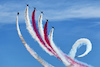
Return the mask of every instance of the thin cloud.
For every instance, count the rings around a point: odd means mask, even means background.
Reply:
[[[93,27],[100,26],[100,22],[93,22],[93,24],[87,27],[89,28]]]
[[[52,5],[47,2],[41,1],[35,1],[35,3],[33,2],[34,3],[30,3],[30,6],[32,7],[32,4],[34,8],[36,6],[37,8],[37,12],[36,17],[37,19],[35,20],[39,20],[38,19],[40,13],[40,9],[42,11],[44,11],[44,17],[52,21],[67,20],[74,18],[83,18],[81,19],[86,18],[84,19],[91,18],[100,18],[100,10],[99,5],[100,7],[99,3],[98,5],[93,4],[93,2],[89,3],[91,2],[87,2],[86,5],[84,1],[84,3],[80,2],[71,2],[67,1],[69,2],[66,2],[62,1],[64,2],[59,2],[59,1],[53,5],[52,3]],[[0,5],[0,23],[14,23],[16,20],[16,14],[19,10],[20,14],[19,18],[20,22],[24,22],[25,21],[24,17],[25,3],[24,5],[20,4],[12,3],[14,4],[8,4],[10,5],[4,4],[5,5]],[[31,13],[32,15],[33,8],[31,8],[30,7],[30,11],[29,15],[30,13],[30,19],[31,17]]]
[[[49,10],[45,11],[48,18],[52,20],[62,20],[74,18],[99,18],[100,16],[100,8],[98,7],[90,6],[86,6],[88,7],[77,7],[66,9],[59,11],[53,10]],[[78,9],[77,10],[77,8],[78,8]]]
[[[12,23],[16,21],[16,16],[18,11],[21,13],[20,20],[24,20],[23,19],[22,17],[25,15],[23,14],[24,10],[21,10],[24,9],[20,6],[22,5],[12,4],[2,4],[4,5],[0,5],[0,23]],[[22,9],[20,9],[21,7]]]

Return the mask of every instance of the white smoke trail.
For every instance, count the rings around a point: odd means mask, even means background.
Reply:
[[[63,56],[62,52],[63,53],[60,49],[57,48],[53,41],[53,32],[54,28],[52,28],[50,33],[49,36],[50,43],[53,48],[61,59],[62,61],[65,65],[66,66],[70,66],[70,64],[67,60],[66,62],[66,58]]]
[[[78,48],[83,45],[86,45],[87,46],[86,50],[83,54],[78,56],[78,57],[82,57],[88,54],[92,49],[92,43],[90,42],[91,41],[85,38],[80,38],[82,39],[78,39],[72,47],[71,51],[70,51],[69,55],[73,60],[75,56]]]
[[[87,44],[87,51],[84,54],[78,56],[78,57],[82,57],[89,53],[91,50],[92,49],[92,45],[91,42],[87,39],[86,38],[82,38],[76,41],[76,43],[73,45],[73,48],[72,48],[73,50],[70,51],[70,54],[69,57],[65,57],[65,54],[59,48],[56,47],[56,45],[54,44],[54,42],[53,42],[53,31],[54,29],[52,28],[50,34],[49,34],[49,40],[50,40],[51,45],[59,56],[61,58],[62,61],[65,64],[65,66],[68,66],[68,67],[84,67],[85,66],[85,67],[92,67],[91,66],[84,63],[75,60],[75,59],[73,60],[73,57],[75,57],[75,55],[74,54],[76,54],[77,47],[78,48],[79,44],[84,43]],[[69,57],[71,57],[69,58]],[[67,56],[67,55],[66,55]],[[72,59],[71,59],[72,58]]]
[[[43,40],[44,40],[44,34],[42,21],[42,12],[41,15],[40,14],[38,22],[39,32]]]
[[[45,67],[55,67],[53,66],[52,65],[48,63],[40,57],[39,57],[35,51],[31,49],[27,43],[25,41],[20,31],[18,21],[18,15],[16,21],[16,22],[18,34],[21,40],[25,47],[32,56],[37,60]]]
[[[49,54],[52,55],[52,53],[51,52],[47,50],[47,48],[43,46],[43,45],[40,41],[36,35],[36,34],[33,29],[30,22],[29,17],[28,10],[28,6],[27,6],[25,11],[25,15],[26,25],[29,32],[33,38],[34,39],[38,42],[41,47]]]

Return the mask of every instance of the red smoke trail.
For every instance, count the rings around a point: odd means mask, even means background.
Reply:
[[[62,51],[62,53],[66,59],[69,63],[71,63],[72,66],[77,65],[81,67],[88,67],[88,66],[76,61],[75,61],[64,53]],[[69,60],[70,61],[68,61],[68,60]]]
[[[45,23],[44,32],[44,36],[45,40],[49,46],[49,47],[53,49],[50,44],[47,33],[47,22]]]
[[[38,37],[40,41],[48,50],[49,51],[51,52],[51,50],[46,46],[39,33],[36,26],[35,17],[35,8],[32,15],[32,21],[33,27],[37,37]]]
[[[33,12],[32,18],[32,22],[34,30],[35,31],[37,36],[42,44],[45,44],[42,39],[41,36],[40,36],[36,26],[35,19],[35,9]]]
[[[50,42],[48,38],[47,31],[47,25],[48,19],[45,24],[44,31],[44,38],[49,47],[53,50],[54,54],[57,58],[61,60],[60,58],[54,50],[50,44]]]

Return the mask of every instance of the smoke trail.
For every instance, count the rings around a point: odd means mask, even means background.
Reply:
[[[91,66],[86,64],[82,62],[76,61],[78,60],[73,60],[72,58],[68,56],[64,53],[58,48],[56,46],[53,41],[53,31],[54,29],[52,27],[50,34],[49,33],[49,38],[51,45],[59,56],[64,64],[66,65],[64,66],[73,67],[91,67]],[[80,43],[79,41],[78,43]],[[84,39],[85,39],[85,38],[84,37]]]
[[[37,42],[38,40],[38,39],[31,25],[28,12],[28,7],[27,5],[25,12],[25,18],[27,29],[32,36]]]
[[[49,46],[49,47],[53,49],[50,44],[47,33],[47,22],[45,23],[44,32],[44,38],[46,42]]]
[[[42,18],[42,12],[40,16],[39,15],[38,25],[40,34],[43,40],[44,40],[44,34],[43,29]]]
[[[74,59],[75,56],[78,48],[83,45],[86,45],[87,46],[86,50],[83,54],[78,56],[78,57],[82,57],[88,54],[92,49],[92,45],[90,41],[91,40],[89,40],[85,38],[80,38],[82,39],[77,40],[74,45],[73,45],[71,50],[69,54],[70,57]]]
[[[50,49],[46,48],[45,44],[42,44],[36,35],[36,34],[33,29],[30,22],[28,12],[28,7],[27,5],[25,12],[25,16],[26,26],[29,32],[33,38],[34,39],[38,42],[41,47],[49,54],[52,55],[52,52],[51,54]]]
[[[41,36],[40,36],[36,26],[35,19],[35,8],[32,15],[32,22],[34,30],[36,34],[36,35],[40,41],[43,45],[45,44],[42,39]]]
[[[57,48],[53,41],[53,32],[54,28],[52,28],[49,36],[49,40],[51,45],[59,56],[64,64],[67,66],[71,65],[70,64],[67,60],[66,62],[66,58],[62,55],[61,51]]]
[[[20,31],[18,21],[18,17],[17,15],[16,22],[18,34],[21,40],[25,47],[32,56],[37,60],[45,67],[55,67],[53,66],[52,65],[48,63],[40,57],[39,57],[35,51],[31,49],[27,43],[25,41]]]

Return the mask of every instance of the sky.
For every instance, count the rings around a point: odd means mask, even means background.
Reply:
[[[36,23],[38,23],[37,21],[39,16],[42,10],[44,12],[43,19],[43,24],[45,24],[47,18],[49,20],[48,23],[48,35],[53,25],[55,27],[54,34],[54,41],[57,46],[65,53],[68,54],[70,50],[75,42],[77,40],[81,38],[88,38],[91,42],[93,47],[91,52],[87,55],[85,57],[79,58],[75,58],[78,60],[86,63],[95,67],[99,67],[100,65],[99,60],[100,62],[100,30],[100,0],[29,0],[31,1],[27,0],[1,0],[0,3],[0,67],[43,67],[40,63],[31,56],[22,43],[17,33],[16,24],[16,20],[17,12],[19,12],[20,13],[19,18],[19,23],[22,34],[25,40],[35,52],[36,50],[37,54],[47,61],[49,63],[55,66],[56,67],[65,67],[63,63],[60,60],[53,56],[51,56],[44,51],[39,45],[31,36],[27,30],[26,28],[25,21],[25,12],[26,4],[29,4],[29,11],[30,19],[31,21],[31,17],[32,11],[35,9],[32,7],[36,7]],[[79,48],[76,55],[78,55],[84,53],[86,46],[81,46],[83,47]]]

